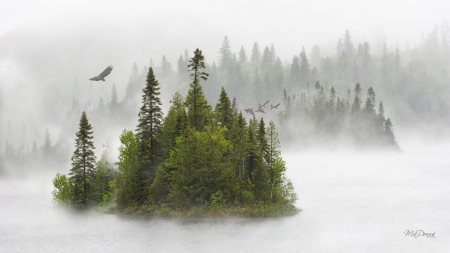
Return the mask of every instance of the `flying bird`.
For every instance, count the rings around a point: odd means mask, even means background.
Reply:
[[[262,105],[258,103],[260,109],[266,108],[265,107],[265,106],[269,101],[270,100],[267,101]]]
[[[274,106],[271,104],[271,110],[277,109],[280,104],[279,102],[278,104]]]
[[[265,111],[261,108],[258,109],[254,111],[256,112],[260,112],[265,113]]]
[[[89,80],[96,81],[100,81],[100,80],[104,82],[105,80],[104,78],[110,74],[113,68],[111,65],[109,66],[100,74],[94,77],[89,79]]]
[[[251,115],[255,116],[253,109],[254,108],[252,108],[245,109],[246,112],[251,114]]]

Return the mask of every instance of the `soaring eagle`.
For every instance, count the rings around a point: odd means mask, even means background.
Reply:
[[[89,79],[89,80],[96,81],[100,81],[100,80],[104,82],[105,80],[104,78],[110,74],[113,68],[111,65],[109,66],[100,74],[94,77]]]

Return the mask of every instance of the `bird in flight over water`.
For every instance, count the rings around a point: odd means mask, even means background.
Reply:
[[[111,65],[109,66],[100,74],[94,77],[89,79],[89,80],[94,81],[100,81],[100,80],[104,82],[105,80],[104,78],[110,74],[113,68]]]

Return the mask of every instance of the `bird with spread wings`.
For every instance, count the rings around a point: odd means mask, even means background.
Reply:
[[[255,116],[253,109],[254,108],[252,108],[245,109],[246,112],[251,114],[251,115]]]
[[[262,105],[259,103],[258,102],[259,108],[260,109],[264,109],[266,104],[270,101],[269,100],[267,101]]]
[[[110,74],[113,69],[113,68],[111,65],[107,67],[103,72],[98,75],[94,77],[89,79],[89,80],[94,81],[100,81],[100,80],[104,82],[105,82],[105,79],[104,78]]]
[[[280,104],[279,102],[278,104],[274,106],[271,104],[271,110],[277,109]]]

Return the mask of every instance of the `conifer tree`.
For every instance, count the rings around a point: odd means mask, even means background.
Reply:
[[[247,63],[247,57],[246,52],[243,47],[242,45],[241,48],[239,52],[239,63],[243,64],[246,63]]]
[[[228,130],[232,129],[231,128],[232,123],[233,109],[232,109],[230,100],[223,86],[220,95],[218,104],[217,104],[215,109],[217,114],[218,120],[219,125],[222,127],[227,127]]]
[[[139,153],[141,164],[141,168],[144,178],[144,185],[148,186],[153,181],[156,169],[160,161],[158,159],[160,156],[159,152],[160,150],[158,139],[161,129],[162,120],[161,101],[159,97],[160,94],[159,89],[160,89],[159,84],[154,75],[153,68],[149,68],[147,76],[146,85],[143,90],[142,101],[142,107],[140,108],[138,124],[136,131],[136,135],[139,142]]]
[[[261,64],[261,68],[264,70],[268,65],[271,61],[270,56],[270,51],[268,47],[266,46],[263,52],[262,57]]]
[[[164,122],[162,128],[162,138],[161,138],[163,149],[163,157],[166,158],[171,150],[174,146],[176,137],[180,136],[187,126],[187,116],[184,105],[184,100],[182,96],[177,92],[176,92],[173,97],[171,101],[172,105],[169,110],[166,117],[164,118]]]
[[[310,81],[310,76],[309,61],[308,61],[304,47],[300,55],[300,74],[302,85],[305,85],[306,87],[306,83]]]
[[[197,49],[195,50],[194,55],[189,62],[188,68],[191,73],[191,77],[193,77],[193,81],[190,86],[186,100],[186,105],[188,108],[188,121],[190,125],[194,127],[198,131],[202,131],[208,120],[208,116],[210,108],[204,95],[202,87],[199,79],[207,80],[209,75],[209,74],[201,70],[205,68],[204,57],[201,50]]]
[[[255,42],[252,49],[251,62],[253,63],[257,63],[257,64],[259,63],[261,59],[261,55],[258,44],[259,43]]]
[[[220,61],[220,67],[223,69],[228,69],[231,65],[232,58],[232,54],[230,48],[230,42],[227,37],[226,35],[222,43],[222,47],[220,49],[220,57],[219,55]]]
[[[110,114],[112,117],[116,117],[118,114],[118,101],[117,90],[115,85],[113,82],[112,92],[111,90],[111,95],[110,110]]]
[[[48,162],[50,158],[51,154],[51,141],[48,128],[46,128],[44,139],[43,153],[43,157],[44,161]]]
[[[83,110],[79,125],[79,130],[76,134],[75,150],[72,159],[72,167],[69,174],[69,179],[73,187],[72,194],[72,202],[75,208],[85,208],[87,205],[88,187],[89,179],[96,164],[96,158],[94,152],[95,147],[92,141],[93,137],[92,127],[89,123],[85,112]]]
[[[385,132],[384,130],[385,136],[385,141],[388,146],[392,147],[396,147],[398,148],[393,131],[393,125],[390,119],[391,118],[388,118],[385,123]]]
[[[296,88],[300,83],[301,79],[301,74],[300,61],[298,57],[296,56],[294,56],[292,62],[290,66],[289,78],[289,82],[291,86],[291,87]]]

